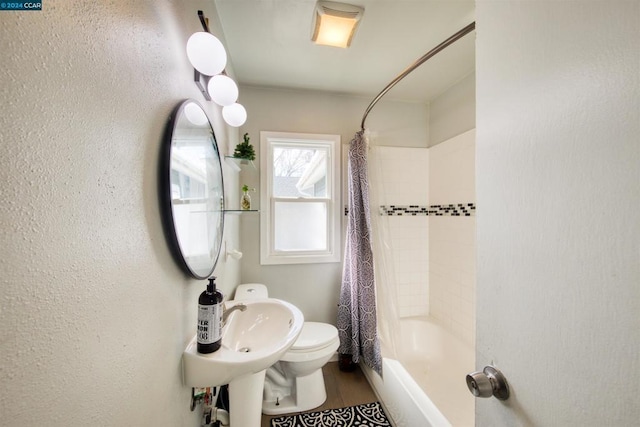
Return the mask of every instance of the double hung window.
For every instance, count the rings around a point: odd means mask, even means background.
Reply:
[[[336,262],[340,262],[340,181],[339,157],[340,135],[300,134],[276,132],[261,132],[261,264],[286,264]]]

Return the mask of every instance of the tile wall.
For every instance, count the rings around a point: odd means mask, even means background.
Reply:
[[[381,226],[388,227],[388,247],[392,257],[393,276],[397,284],[398,310],[400,317],[431,315],[454,334],[470,344],[474,344],[475,324],[475,131],[471,130],[430,148],[374,147],[371,158],[378,168],[373,176],[371,191],[380,193],[372,197],[372,213]]]
[[[456,335],[473,346],[475,338],[475,243],[475,215],[466,216],[429,216],[429,286],[430,314]],[[466,204],[473,204],[475,213],[475,130],[471,130],[433,147],[429,149],[429,192],[431,205]]]
[[[373,147],[371,160],[381,159],[381,166],[378,170],[379,182],[372,182],[372,192],[382,188],[377,201],[378,206],[372,206],[372,215],[378,216],[374,220],[382,221],[389,231],[388,242],[392,256],[393,272],[398,288],[398,314],[403,317],[429,314],[429,290],[428,286],[429,272],[429,245],[428,238],[429,224],[427,216],[393,216],[381,215],[380,205],[428,205],[428,172],[429,154],[427,148]]]

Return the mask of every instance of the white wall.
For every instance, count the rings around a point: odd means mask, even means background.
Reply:
[[[158,166],[165,125],[172,109],[184,98],[202,99],[192,80],[193,73],[183,51],[189,34],[202,30],[195,11],[201,8],[210,19],[214,33],[220,30],[212,1],[122,1],[103,2],[44,2],[42,12],[0,12],[1,67],[0,74],[1,205],[0,258],[2,297],[0,301],[0,411],[3,425],[28,426],[45,424],[49,426],[200,426],[198,412],[189,412],[190,388],[182,386],[181,353],[195,331],[197,298],[205,283],[187,278],[172,259],[162,229],[158,198]],[[221,263],[216,271],[223,291],[235,285],[239,278],[237,265]],[[221,126],[219,111],[207,106],[223,148],[238,135]],[[229,220],[226,238],[237,241],[237,228]],[[229,184],[235,189],[237,178],[227,174]]]
[[[477,243],[478,247],[477,362],[479,369],[492,361],[507,375],[513,395],[505,404],[491,398],[476,402],[477,426],[539,425],[544,426],[633,426],[640,418],[638,395],[640,380],[640,127],[640,62],[639,1],[611,1],[603,2],[560,1],[554,2],[477,1]]]
[[[476,109],[475,92],[476,88],[475,81],[475,73],[471,73],[429,103],[429,146],[431,147],[465,132],[475,128],[476,114]]]
[[[341,135],[343,146],[343,156],[346,155],[346,145],[358,130],[365,109],[371,100],[334,94],[305,91],[291,91],[242,86],[240,100],[250,113],[247,122],[241,129],[242,134],[248,132],[258,154],[259,152],[259,131],[274,131],[336,134]],[[324,264],[261,266],[259,262],[259,215],[250,213],[241,215],[242,267],[242,282],[260,282],[269,286],[270,296],[287,300],[298,306],[303,312],[307,320],[327,322],[335,325],[342,269],[342,263]],[[426,106],[412,103],[380,101],[367,118],[367,128],[372,131],[375,144],[426,147],[428,133],[426,119]],[[257,169],[245,168],[242,173],[240,185],[245,184],[259,189],[259,157],[256,161]],[[259,196],[254,193],[252,199],[259,208]]]

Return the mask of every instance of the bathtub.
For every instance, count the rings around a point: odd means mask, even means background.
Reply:
[[[439,427],[443,426],[464,427],[474,426],[475,399],[466,387],[465,375],[474,371],[475,353],[472,347],[454,336],[430,317],[413,317],[400,319],[400,333],[396,340],[397,354],[395,358],[390,357],[389,343],[382,343],[383,361],[383,378],[369,368],[363,365],[363,370],[395,427]]]

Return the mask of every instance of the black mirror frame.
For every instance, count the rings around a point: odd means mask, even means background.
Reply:
[[[204,110],[198,102],[192,99],[185,99],[176,106],[169,117],[163,137],[163,146],[161,151],[158,175],[159,202],[164,234],[173,257],[177,263],[182,268],[184,272],[196,279],[206,279],[210,277],[215,269],[219,257],[222,244],[222,238],[216,251],[216,255],[210,270],[206,275],[201,275],[197,273],[190,267],[182,253],[178,238],[174,220],[171,189],[171,155],[172,151],[174,130],[181,113],[186,105],[191,102],[194,103]],[[207,117],[208,122],[213,138],[213,147],[218,155],[218,161],[220,164],[220,174],[222,193],[222,199],[224,202],[224,179],[222,171],[221,157],[212,124]],[[221,214],[221,226],[222,234],[224,231],[224,207],[222,207]]]

